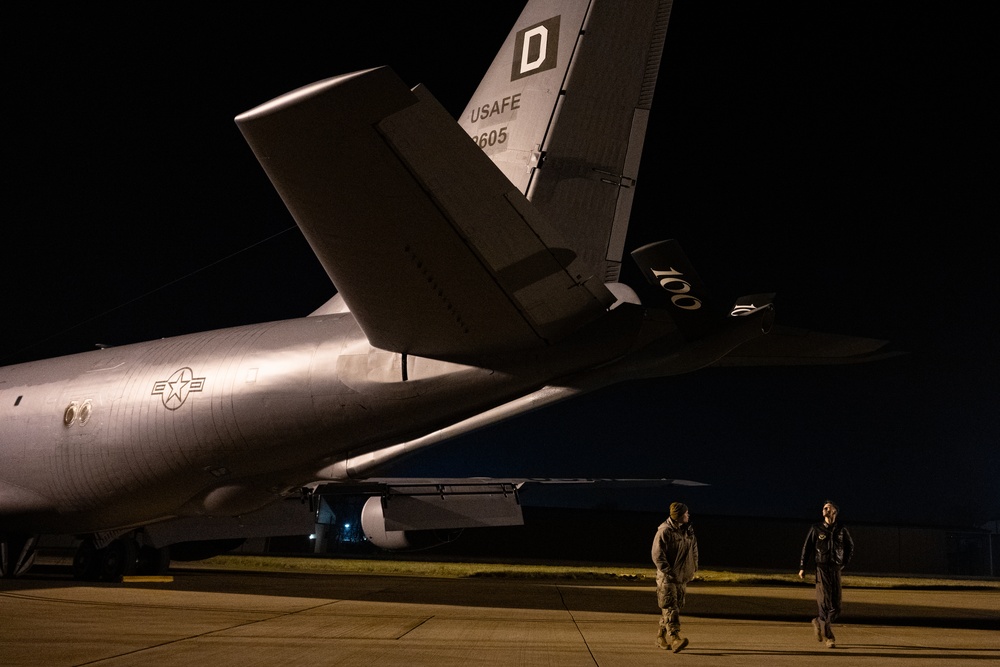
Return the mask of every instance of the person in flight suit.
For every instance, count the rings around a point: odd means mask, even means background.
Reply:
[[[817,640],[821,642],[825,639],[827,647],[834,648],[836,639],[831,624],[840,616],[842,605],[842,588],[841,575],[842,569],[848,565],[854,553],[854,543],[847,528],[838,522],[839,508],[834,502],[826,501],[822,509],[823,522],[815,524],[811,527],[807,535],[801,552],[799,577],[804,579],[804,571],[808,557],[813,556],[816,568],[816,596],[818,608],[818,616],[812,620],[813,629]]]

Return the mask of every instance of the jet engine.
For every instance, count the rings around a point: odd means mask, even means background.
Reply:
[[[374,545],[387,550],[411,550],[428,548],[454,541],[464,528],[523,525],[523,518],[515,489],[508,484],[462,486],[442,485],[408,487],[403,491],[395,486],[395,492],[371,497],[365,502],[361,512],[361,525],[367,539]]]

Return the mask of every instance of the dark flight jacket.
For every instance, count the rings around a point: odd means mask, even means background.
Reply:
[[[824,523],[818,523],[811,527],[803,546],[800,561],[800,570],[804,569],[810,553],[814,553],[816,566],[825,568],[833,566],[844,567],[848,565],[853,555],[854,549],[854,544],[847,528],[838,523],[831,526]]]

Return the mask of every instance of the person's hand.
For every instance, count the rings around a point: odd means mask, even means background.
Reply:
[[[798,575],[800,579],[804,579],[804,570],[799,570]]]

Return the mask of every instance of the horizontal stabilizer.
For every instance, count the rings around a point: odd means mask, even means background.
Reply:
[[[599,280],[590,280],[572,268],[575,255],[527,200],[469,138],[433,97],[422,88],[410,90],[389,68],[378,68],[325,80],[281,96],[235,118],[237,124],[351,312],[372,344],[386,350],[452,360],[539,346],[559,340],[607,311],[614,299]]]
[[[748,315],[760,309],[773,305],[775,293],[763,293],[743,296],[737,299],[730,313],[731,316],[743,316]]]
[[[842,364],[868,362],[901,355],[901,351],[888,349],[888,341],[861,337],[817,332],[777,325],[772,327],[767,335],[747,341],[716,362],[713,366],[768,366]]]

